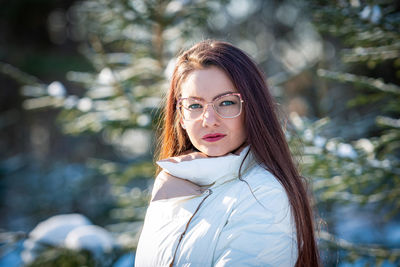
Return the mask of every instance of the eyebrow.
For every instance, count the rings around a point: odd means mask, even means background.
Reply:
[[[212,100],[213,101],[219,97],[227,94],[235,93],[237,92],[232,91],[229,91],[225,92],[215,96]],[[188,96],[188,98],[192,98],[205,100],[203,98],[194,96]]]

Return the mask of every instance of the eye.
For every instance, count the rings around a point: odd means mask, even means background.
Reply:
[[[193,110],[197,109],[201,109],[203,107],[199,104],[190,104],[188,107],[188,109]]]
[[[234,105],[235,103],[235,102],[230,100],[226,100],[222,102],[221,101],[220,106],[225,106]]]

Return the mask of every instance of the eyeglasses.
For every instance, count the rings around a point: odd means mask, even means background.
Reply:
[[[244,102],[241,97],[240,93],[229,93],[218,97],[213,101],[208,103],[202,99],[192,97],[186,98],[181,98],[178,100],[177,107],[181,115],[184,120],[196,120],[200,118],[204,113],[208,105],[212,105],[215,112],[222,118],[234,118],[240,115],[242,110],[242,103]]]

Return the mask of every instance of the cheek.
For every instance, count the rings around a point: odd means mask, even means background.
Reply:
[[[186,130],[186,132],[189,138],[192,142],[192,143],[196,141],[198,138],[198,136],[197,135],[199,131],[196,123],[187,123],[185,124]]]
[[[245,125],[244,116],[240,116],[236,122],[235,123],[232,130],[236,132],[237,136],[244,138],[246,138],[247,134]]]

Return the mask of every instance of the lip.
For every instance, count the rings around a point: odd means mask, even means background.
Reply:
[[[215,142],[220,140],[226,136],[225,134],[219,133],[215,133],[211,134],[208,134],[203,136],[202,139],[208,142]]]

